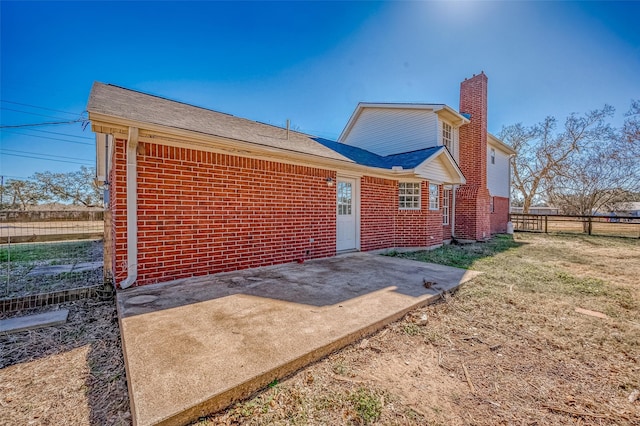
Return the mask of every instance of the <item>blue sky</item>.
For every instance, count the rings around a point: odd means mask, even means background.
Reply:
[[[77,118],[84,110],[93,80],[110,83],[281,126],[289,119],[296,129],[320,136],[336,139],[358,102],[442,102],[458,109],[460,81],[483,70],[489,77],[489,130],[497,134],[502,126],[522,122],[530,125],[552,114],[562,119],[572,112],[583,112],[611,103],[617,111],[612,124],[620,125],[632,99],[640,98],[640,2],[144,2],[14,2],[0,1],[0,93],[2,126]],[[38,171],[69,171],[94,162],[93,133],[77,124],[13,129],[4,127],[0,133],[0,174],[11,178],[26,177]]]

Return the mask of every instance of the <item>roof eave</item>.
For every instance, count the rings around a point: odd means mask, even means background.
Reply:
[[[444,105],[440,108],[433,111],[440,117],[452,123],[456,127],[457,127],[470,123],[470,120],[456,111],[452,108],[446,105]]]
[[[425,174],[420,173],[420,170],[440,156],[444,156],[446,159],[445,166],[451,176],[450,182],[441,182],[442,184],[455,185],[462,185],[466,183],[466,180],[461,170],[451,155],[445,147],[442,147],[417,166],[415,166],[416,174],[430,181],[431,177]]]
[[[140,129],[140,139],[156,143],[173,144],[177,146],[188,146],[195,149],[204,149],[228,154],[260,158],[267,158],[272,161],[291,162],[336,170],[347,170],[364,175],[391,179],[416,177],[415,169],[394,170],[359,164],[343,156],[345,160],[336,159],[269,146],[186,130],[114,117],[93,111],[89,111],[89,117],[94,132],[112,134],[117,138],[127,138],[129,127],[136,127]],[[102,153],[96,152],[99,159]]]
[[[504,152],[510,155],[515,155],[517,154],[515,150],[494,135],[490,133],[487,133],[488,138],[487,139],[488,142],[502,150]]]

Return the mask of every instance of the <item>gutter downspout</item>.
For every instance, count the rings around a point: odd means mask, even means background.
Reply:
[[[138,252],[137,245],[138,241],[137,236],[137,153],[139,130],[135,127],[129,127],[129,132],[126,153],[126,195],[127,217],[127,278],[120,283],[120,288],[125,289],[134,284],[137,278],[137,258]]]
[[[451,202],[451,236],[454,240],[455,238],[455,228],[456,206],[455,202],[456,198],[456,193],[457,185],[453,185],[451,197],[452,197]]]

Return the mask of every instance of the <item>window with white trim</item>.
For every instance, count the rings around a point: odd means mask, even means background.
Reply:
[[[420,209],[421,190],[419,182],[399,182],[399,209],[412,209],[416,210]]]
[[[352,184],[349,182],[345,182],[339,181],[337,191],[338,199],[337,203],[338,209],[338,215],[352,215]]]
[[[429,209],[432,210],[438,210],[439,208],[439,185],[433,184],[429,184]]]
[[[453,152],[453,131],[452,126],[447,123],[443,122],[442,123],[442,143],[452,154]]]
[[[447,189],[446,189],[444,190],[443,191],[443,198],[442,202],[443,212],[443,225],[449,225],[450,221],[450,196],[451,190]]]
[[[490,151],[490,158],[491,164],[495,164],[496,154],[496,152],[494,148],[491,148]]]

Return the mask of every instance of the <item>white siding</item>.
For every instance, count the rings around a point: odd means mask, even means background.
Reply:
[[[487,146],[487,185],[491,196],[509,197],[510,182],[509,181],[509,155],[505,153],[496,147],[494,147],[489,143]],[[495,164],[491,164],[491,148],[495,149]]]
[[[424,165],[421,165],[415,169],[416,173],[433,183],[437,183],[437,184],[450,182],[451,180],[449,173],[442,162],[442,158],[440,156],[434,160]]]
[[[453,150],[450,154],[458,165],[460,164],[459,159],[459,128],[452,126],[452,136]],[[442,120],[437,120],[437,135],[438,140],[437,145],[443,145],[442,134],[443,128],[442,124]]]
[[[454,128],[453,130],[454,146],[454,151],[455,152],[451,153],[453,157],[457,164],[458,165],[460,165],[460,160],[459,162],[460,154],[459,131],[459,128]]]
[[[436,146],[440,143],[437,115],[431,110],[401,109],[364,108],[347,136],[343,142],[347,144],[371,151],[379,155],[384,155],[396,154]]]

